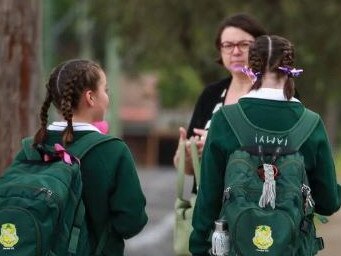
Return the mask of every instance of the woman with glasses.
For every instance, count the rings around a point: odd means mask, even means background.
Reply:
[[[204,146],[207,131],[210,125],[210,121],[212,116],[221,106],[236,103],[240,97],[249,92],[251,87],[251,80],[240,70],[248,64],[248,53],[249,47],[254,41],[256,37],[266,34],[265,29],[251,16],[244,14],[237,14],[223,20],[218,30],[215,41],[215,45],[219,53],[219,58],[217,62],[221,65],[228,71],[229,75],[225,78],[217,82],[211,84],[206,87],[200,96],[195,106],[188,130],[182,127],[179,128],[180,134],[179,141],[184,141],[192,137],[201,138],[196,141],[200,157]],[[190,155],[190,146],[188,145],[186,152],[186,174],[193,175],[193,170],[192,161]],[[177,150],[173,160],[175,166],[177,167],[179,162],[179,150]],[[194,184],[192,193],[196,193],[196,185]]]

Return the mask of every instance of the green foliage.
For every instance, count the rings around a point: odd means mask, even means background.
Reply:
[[[98,0],[94,6],[94,14],[99,13],[104,14],[96,17],[96,22],[101,27],[109,26],[107,24],[114,24],[115,28],[115,33],[120,37],[121,43],[119,50],[120,55],[122,59],[121,63],[124,70],[134,72],[141,69],[158,69],[170,66],[185,65],[189,65],[193,67],[201,78],[205,78],[205,80],[210,76],[209,80],[214,79],[219,71],[218,66],[213,63],[217,55],[214,45],[214,40],[216,28],[222,17],[226,16],[225,8],[219,8],[226,1],[216,1],[216,8],[212,8],[212,4],[208,1],[180,0],[163,1],[145,0],[141,1],[137,0],[118,0],[112,1]]]
[[[188,65],[194,68],[205,83],[218,79],[221,71],[214,61],[218,54],[214,46],[214,39],[218,25],[223,18],[237,12],[245,12],[254,15],[265,25],[270,33],[284,35],[294,42],[297,49],[298,63],[306,70],[304,77],[301,81],[302,87],[313,88],[319,77],[334,90],[340,91],[338,84],[340,76],[338,69],[341,57],[338,48],[340,35],[339,28],[341,24],[341,7],[338,0],[332,0],[325,2],[312,2],[308,0],[297,1],[293,0],[258,0],[250,1],[228,0],[218,0],[213,2],[205,0],[169,0],[165,1],[145,0],[102,0],[92,1],[88,0],[73,2],[62,0],[54,3],[52,16],[56,24],[60,26],[73,13],[77,16],[77,6],[85,2],[89,4],[89,19],[93,21],[92,38],[96,59],[102,60],[105,56],[104,48],[105,42],[111,36],[118,37],[120,42],[119,51],[122,67],[126,71],[138,71],[142,69],[151,69],[158,70],[168,66]],[[58,51],[55,56],[73,55],[77,50],[77,33],[76,18],[70,23],[56,41]],[[322,92],[332,97],[335,93],[328,90]]]
[[[202,89],[202,83],[197,73],[194,69],[189,66],[174,67],[176,68],[165,69],[160,72],[160,78],[159,85],[160,91],[161,105],[165,108],[190,107],[194,105],[196,101],[198,96]]]
[[[224,70],[214,63],[218,53],[214,46],[214,42],[217,28],[222,19],[232,14],[239,12],[249,13],[259,19],[261,23],[265,25],[270,34],[276,34],[285,36],[293,42],[296,48],[296,66],[304,69],[303,76],[295,80],[297,87],[303,101],[307,106],[324,115],[328,100],[341,97],[341,88],[339,84],[341,80],[340,64],[341,54],[339,47],[341,19],[341,6],[338,0],[321,1],[299,0],[255,0],[251,1],[229,0],[218,0],[214,1],[200,0],[122,0],[72,1],[63,0],[54,2],[53,17],[59,25],[71,11],[77,15],[76,5],[85,3],[89,3],[89,23],[94,25],[90,31],[95,59],[103,63],[106,56],[105,49],[107,39],[114,36],[119,43],[118,50],[121,67],[124,72],[138,73],[144,70],[152,70],[161,72],[163,77],[170,76],[166,80],[172,81],[174,74],[178,75],[180,67],[190,67],[196,75],[205,84],[221,79]],[[77,16],[73,23],[68,25],[55,41],[56,46],[53,50],[56,59],[72,57],[79,52],[80,45],[79,28],[76,24]],[[168,101],[177,102],[179,94],[174,93],[163,97],[165,107],[174,105]],[[161,86],[161,95],[168,93],[168,86]]]

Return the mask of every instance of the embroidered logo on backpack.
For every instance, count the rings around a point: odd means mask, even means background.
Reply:
[[[252,240],[254,244],[259,250],[264,251],[268,251],[267,249],[272,246],[273,242],[271,227],[266,225],[259,225],[261,226],[257,226],[255,231],[255,235]]]
[[[17,233],[15,225],[11,223],[4,223],[6,224],[2,224],[1,227],[0,242],[4,249],[14,249],[13,247],[18,243],[19,239],[19,238],[17,235]]]

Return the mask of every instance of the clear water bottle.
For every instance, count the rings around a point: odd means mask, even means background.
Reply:
[[[227,256],[229,252],[229,240],[228,225],[226,221],[222,220],[219,220],[215,221],[215,230],[212,235],[212,255],[219,256]]]

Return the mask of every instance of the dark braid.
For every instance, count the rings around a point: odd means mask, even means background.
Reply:
[[[291,42],[284,38],[279,36],[274,35],[272,36],[260,36],[250,48],[249,55],[249,65],[254,73],[259,72],[263,74],[268,70],[268,71],[277,73],[278,78],[287,75],[277,68],[280,67],[287,67],[292,68],[294,64],[294,51],[293,46]],[[295,91],[293,79],[290,77],[287,78],[283,91],[286,98],[289,99],[294,95]],[[261,79],[258,79],[252,87],[251,89],[259,89],[261,86]],[[272,52],[269,52],[270,47]],[[267,68],[267,63],[269,65]],[[270,55],[270,59],[268,59]]]
[[[62,114],[67,124],[67,126],[63,132],[62,137],[62,141],[65,146],[73,142],[73,124],[72,122],[74,110],[78,107],[81,96],[84,91],[89,89],[91,90],[96,91],[100,75],[99,71],[102,70],[100,66],[92,61],[84,60],[71,60],[56,66],[50,75],[49,80],[46,86],[47,91],[45,100],[41,108],[40,117],[41,123],[41,127],[37,132],[34,139],[34,145],[44,143],[47,137],[47,132],[48,110],[52,102],[60,114]]]
[[[293,45],[289,45],[292,47],[286,47],[283,51],[283,57],[282,61],[279,66],[286,67],[293,67],[294,65],[294,50],[292,46]],[[284,86],[284,95],[285,95],[287,99],[289,99],[294,96],[295,92],[295,88],[293,78],[289,76]]]
[[[48,112],[50,105],[52,101],[52,98],[50,93],[49,90],[48,90],[46,94],[46,97],[41,108],[40,114],[41,126],[39,130],[36,133],[34,137],[34,141],[33,145],[34,147],[38,145],[38,144],[42,144],[45,140],[47,136],[47,128],[48,116]],[[48,84],[46,86],[48,89]]]
[[[73,130],[72,119],[73,115],[72,106],[72,99],[74,84],[72,81],[68,80],[66,83],[65,88],[62,93],[61,107],[61,111],[64,118],[67,122],[67,126],[63,133],[63,144],[65,145],[70,144],[73,140]]]
[[[261,52],[257,51],[255,48],[251,48],[250,51],[249,63],[250,67],[252,67],[253,72],[256,73],[264,74],[265,68],[264,62],[264,58],[261,56]],[[261,86],[261,79],[257,79],[257,80],[253,85],[251,89],[259,89]]]

